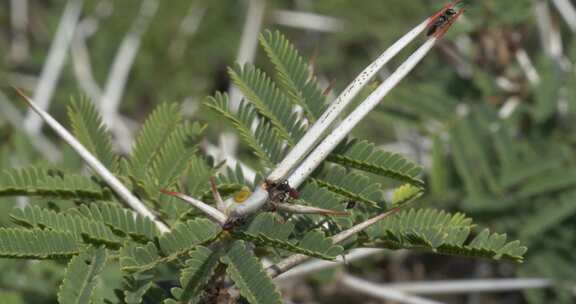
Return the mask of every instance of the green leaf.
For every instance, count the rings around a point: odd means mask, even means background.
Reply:
[[[400,206],[420,196],[423,192],[422,188],[416,187],[410,184],[404,184],[394,190],[393,195],[392,202],[392,206]]]
[[[242,92],[247,99],[258,111],[262,115],[268,119],[275,128],[280,136],[286,140],[292,145],[303,135],[303,130],[302,123],[299,119],[297,114],[293,111],[292,105],[286,96],[278,89],[270,78],[262,71],[251,65],[245,65],[244,67],[236,66],[228,70],[232,79]]]
[[[520,232],[520,238],[525,241],[532,239],[536,240],[547,233],[548,231],[557,227],[562,227],[562,223],[573,217],[576,212],[576,204],[574,203],[576,199],[576,192],[572,191],[562,195],[562,196],[553,200],[547,199],[537,202],[537,208],[535,212],[532,212],[521,218],[522,222],[518,224]]]
[[[215,238],[220,233],[221,229],[218,225],[207,219],[198,219],[179,224],[170,232],[162,235],[159,240],[160,247],[163,253],[168,255],[179,254],[194,249],[195,246],[200,245]]]
[[[116,157],[112,151],[111,136],[104,125],[101,117],[93,102],[91,102],[86,98],[81,98],[78,100],[74,100],[68,108],[68,115],[70,119],[73,133],[78,140],[105,166],[114,172],[117,167],[117,161]]]
[[[521,246],[518,241],[506,242],[506,235],[492,234],[486,229],[473,239],[468,241],[472,227],[472,221],[463,214],[457,213],[453,215],[442,211],[427,209],[417,210],[411,209],[397,214],[376,224],[368,230],[369,237],[379,240],[386,248],[399,249],[414,249],[429,250],[436,253],[463,256],[496,259],[506,259],[518,262],[522,262],[526,247]]]
[[[271,247],[285,250],[327,260],[332,260],[340,253],[342,248],[338,246],[333,246],[331,240],[327,238],[321,233],[317,231],[308,232],[302,239],[300,243],[295,240],[289,240],[290,235],[294,232],[294,225],[290,222],[284,222],[278,215],[271,213],[260,213],[255,217],[245,231],[235,230],[233,233],[235,237],[252,242],[259,246],[265,247]]]
[[[0,228],[0,257],[11,258],[42,259],[56,259],[69,257],[78,253],[80,248],[73,234],[66,232],[60,232],[48,230],[32,229],[22,229]]]
[[[260,41],[268,56],[274,65],[277,72],[280,83],[287,91],[294,102],[303,108],[306,116],[310,122],[314,122],[325,111],[325,97],[319,88],[316,79],[310,73],[310,68],[298,52],[285,36],[278,31],[273,32],[269,31],[265,31],[260,37]]]
[[[206,286],[212,277],[218,265],[222,255],[221,251],[213,251],[205,247],[200,246],[190,253],[190,257],[186,262],[186,266],[182,270],[180,280],[181,288],[173,288],[172,291],[173,295],[182,303],[199,303],[202,298],[203,292]]]
[[[345,167],[353,168],[379,175],[392,178],[404,182],[409,183],[417,187],[424,188],[424,182],[418,177],[421,172],[421,167],[398,154],[384,151],[378,148],[373,144],[366,141],[352,140],[338,147],[333,153],[329,155],[328,160],[332,161]]]
[[[323,256],[329,257],[330,259],[334,259],[335,257],[343,252],[343,247],[338,245],[334,245],[332,240],[325,235],[324,232],[317,230],[307,232],[299,243],[298,246],[312,252],[319,253]]]
[[[232,123],[239,134],[243,142],[249,146],[258,158],[265,166],[270,167],[279,162],[284,154],[280,138],[272,126],[265,121],[260,121],[254,132],[252,132],[252,124],[257,118],[257,112],[251,105],[242,101],[236,114],[232,113],[229,107],[229,97],[225,94],[217,93],[214,97],[210,97],[205,101],[206,106],[223,116]]]
[[[197,124],[191,124],[183,123],[173,131],[161,149],[159,154],[153,162],[147,174],[147,180],[151,182],[149,186],[153,186],[157,189],[164,189],[173,185],[187,170],[194,155],[197,151],[196,141],[205,128]]]
[[[377,208],[386,209],[386,203],[384,199],[384,194],[379,183],[375,183],[367,176],[353,171],[349,172],[343,168],[339,167],[336,167],[331,169],[323,176],[314,180],[318,185],[347,198],[351,200],[364,203],[373,208]]]
[[[129,272],[141,272],[154,269],[158,264],[169,260],[161,257],[154,243],[148,243],[144,245],[140,245],[132,242],[126,242],[120,251],[119,256],[120,264],[122,271]]]
[[[145,180],[146,174],[149,169],[160,156],[162,149],[171,137],[172,132],[181,124],[181,119],[180,107],[176,104],[163,103],[155,109],[153,113],[148,118],[141,129],[135,143],[130,161],[130,174],[137,180]]]
[[[78,214],[60,213],[34,206],[30,206],[23,209],[15,209],[10,216],[17,224],[35,228],[47,228],[51,230],[62,232],[68,232],[76,236],[77,240],[97,244],[104,244],[109,247],[115,249],[119,248],[122,242],[122,238],[114,234],[110,228],[105,224],[82,216]]]
[[[0,196],[12,196],[17,195],[36,196],[51,197],[64,199],[77,198],[96,200],[101,200],[110,198],[110,192],[103,188],[89,177],[65,173],[56,169],[29,168],[17,170],[16,169],[6,170],[0,174]]]
[[[106,250],[103,248],[89,248],[80,254],[71,259],[70,263],[68,265],[64,279],[58,294],[58,301],[62,304],[80,304],[89,303],[95,286],[97,282],[96,279],[101,272],[105,265],[106,259]]]
[[[283,303],[280,294],[273,283],[271,279],[265,272],[260,261],[252,254],[243,241],[236,241],[221,261],[227,265],[227,272],[235,283],[243,297],[247,299],[250,304],[266,304]]]
[[[118,234],[128,235],[137,240],[152,240],[160,234],[155,224],[148,218],[122,207],[117,204],[107,203],[103,203],[83,205],[79,208],[80,213],[89,219],[96,221],[102,222],[111,228]]]
[[[127,304],[138,304],[143,303],[143,299],[145,295],[150,289],[153,285],[155,277],[152,272],[145,272],[143,273],[138,273],[130,275],[124,276],[123,284],[124,302]]]

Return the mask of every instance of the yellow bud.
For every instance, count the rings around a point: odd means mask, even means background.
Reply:
[[[234,201],[237,203],[243,203],[252,193],[249,187],[243,186],[242,189],[234,194]]]

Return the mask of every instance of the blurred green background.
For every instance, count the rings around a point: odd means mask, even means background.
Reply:
[[[353,263],[347,270],[375,282],[386,283],[443,280],[539,278],[549,287],[482,293],[471,291],[431,296],[437,300],[452,303],[573,303],[574,297],[576,229],[576,140],[574,122],[576,111],[576,74],[573,64],[576,59],[576,3],[572,0],[480,0],[470,1],[466,13],[406,80],[353,132],[425,165],[427,194],[416,203],[454,211],[464,211],[485,226],[521,239],[529,248],[525,263],[521,265],[410,253],[384,254]],[[444,1],[411,0],[350,1],[338,0],[172,0],[168,1],[136,0],[108,1],[4,0],[0,6],[0,169],[46,163],[54,156],[42,141],[50,141],[60,154],[58,166],[81,171],[81,161],[48,130],[30,136],[25,123],[26,110],[8,86],[15,85],[33,94],[41,85],[51,53],[59,48],[64,57],[50,98],[49,112],[66,124],[66,108],[71,98],[86,95],[100,105],[114,88],[114,63],[123,45],[136,46],[133,65],[120,60],[127,69],[126,86],[121,86],[117,119],[128,133],[116,133],[118,150],[129,149],[130,143],[124,141],[160,101],[184,102],[188,119],[208,124],[209,138],[205,146],[218,146],[226,128],[200,104],[206,96],[230,89],[226,68],[238,61],[252,61],[266,69],[271,69],[255,39],[263,29],[278,29],[287,35],[310,61],[315,73],[331,96],[339,93],[367,65],[399,37],[445,5]],[[55,303],[56,286],[62,277],[64,263],[0,260],[0,303]],[[350,288],[343,287],[333,271],[281,285],[287,298],[296,303],[385,303]],[[74,6],[79,8],[78,22],[72,21],[70,47],[56,42],[59,25]],[[11,197],[0,199],[0,226],[12,225],[7,215],[10,209],[29,202]],[[387,76],[426,37],[422,36],[383,71],[375,84]],[[238,157],[249,165],[252,160],[247,150],[239,146]],[[119,280],[110,272],[110,281]]]

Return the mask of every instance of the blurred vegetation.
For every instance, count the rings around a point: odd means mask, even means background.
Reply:
[[[576,141],[573,122],[576,114],[576,72],[571,63],[576,62],[576,46],[574,35],[550,1],[508,0],[471,1],[464,16],[414,72],[355,130],[355,134],[384,146],[397,149],[425,167],[426,195],[417,203],[453,211],[463,211],[485,226],[522,240],[530,249],[522,266],[416,255],[414,264],[423,265],[426,276],[417,276],[416,266],[404,265],[405,278],[449,278],[452,261],[461,266],[455,275],[464,278],[478,277],[480,273],[487,277],[544,277],[558,280],[554,290],[525,292],[521,297],[484,297],[485,301],[507,299],[520,303],[573,303],[573,295],[576,237],[572,232],[576,227]],[[223,128],[218,118],[201,105],[205,97],[217,91],[227,91],[230,84],[226,70],[235,60],[247,11],[247,1],[216,0],[160,1],[159,9],[145,34],[122,100],[121,113],[139,123],[162,101],[185,101],[196,110],[187,114],[192,120],[208,124],[207,134],[215,145]],[[282,30],[307,58],[314,58],[315,73],[325,89],[334,80],[333,94],[337,94],[379,53],[413,26],[443,6],[443,1],[420,0],[416,1],[267,0],[263,28]],[[66,1],[29,0],[29,24],[25,32],[30,44],[30,56],[16,59],[10,52],[13,42],[9,1],[0,2],[0,87],[11,100],[17,101],[7,88],[9,83],[33,91],[43,66]],[[138,12],[142,1],[130,0],[115,1],[86,0],[81,18],[98,18],[97,28],[87,41],[94,76],[100,87],[104,86],[119,45]],[[11,303],[50,303],[55,301],[56,289],[63,275],[65,263],[1,260],[0,299],[15,299]],[[29,138],[0,115],[0,168],[4,169],[48,162],[32,147]],[[337,18],[345,23],[339,32],[321,33],[276,24],[273,12],[279,9],[307,11]],[[66,110],[70,97],[84,94],[79,86],[68,58],[49,111],[61,121],[67,121]],[[180,24],[194,5],[206,10],[197,30],[186,41],[182,53],[175,51]],[[390,272],[377,273],[372,270],[393,267],[386,256],[360,264],[354,271],[378,280],[392,279]],[[0,225],[9,227],[14,225],[7,215],[22,199],[0,198]],[[534,11],[538,3],[549,3],[552,31],[539,26]],[[518,52],[525,52],[534,64],[540,81],[530,81],[518,60]],[[82,167],[78,158],[62,143],[64,156],[58,166],[77,170]],[[306,287],[320,300],[325,291],[315,285],[316,279],[326,283],[327,277],[318,276]],[[551,36],[557,31],[562,43],[560,53],[549,53]],[[272,70],[260,48],[255,63]],[[69,202],[39,200],[40,206],[65,205]],[[250,153],[242,149],[239,156],[251,165],[254,161]],[[121,278],[110,273],[106,285],[119,285]],[[450,298],[453,303],[465,303],[466,299]],[[393,69],[402,59],[395,59],[389,68]],[[24,112],[24,106],[14,101],[15,105]]]

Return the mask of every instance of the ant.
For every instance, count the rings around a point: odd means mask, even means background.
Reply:
[[[427,36],[432,36],[439,37],[445,33],[448,29],[455,21],[464,11],[464,8],[457,11],[454,9],[455,5],[459,3],[459,1],[448,4],[438,13],[430,18],[431,20],[428,26]]]
[[[270,201],[275,202],[284,202],[291,198],[292,199],[299,199],[299,192],[290,186],[287,180],[283,180],[282,182],[273,182],[267,180],[265,183],[269,196]]]
[[[348,200],[347,202],[346,200],[346,205],[345,209],[350,210],[348,209],[352,209],[356,207],[357,203],[355,200]]]

